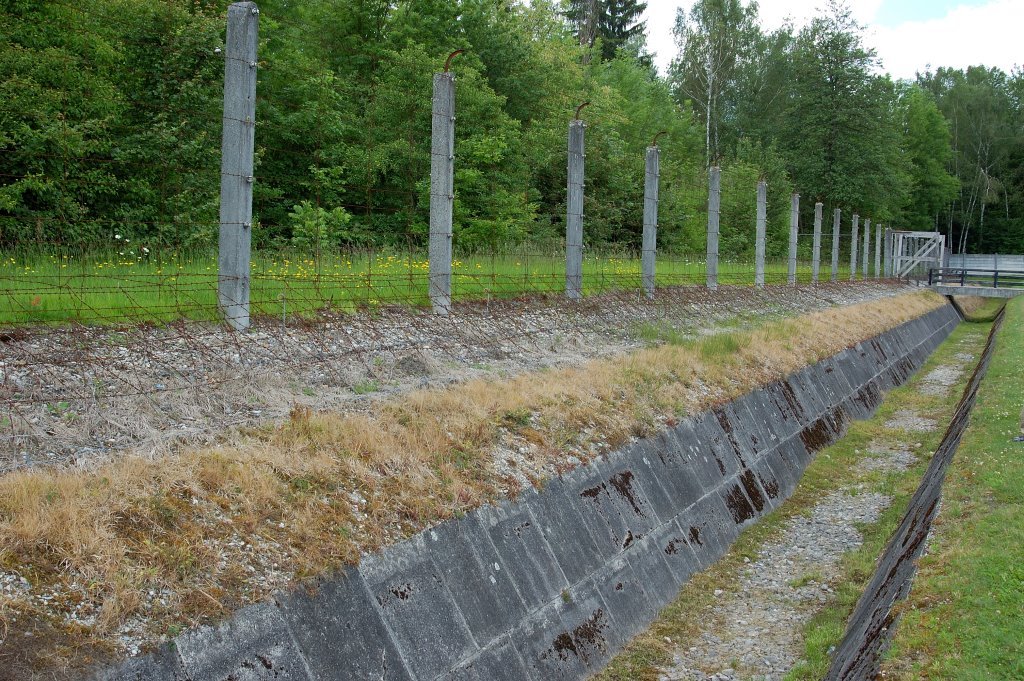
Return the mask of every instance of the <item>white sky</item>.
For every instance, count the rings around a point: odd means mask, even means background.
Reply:
[[[999,67],[1008,73],[1014,65],[1024,65],[1024,0],[848,0],[855,19],[866,27],[866,45],[874,48],[881,59],[883,68],[895,78],[913,78],[916,71],[945,66],[960,68],[980,64]],[[677,6],[691,7],[693,0],[647,0],[648,50],[656,53],[655,62],[663,75],[676,51],[671,32],[674,24]],[[798,28],[807,23],[819,6],[826,4],[821,0],[762,0],[758,3],[762,26],[769,31],[778,28],[789,15]]]

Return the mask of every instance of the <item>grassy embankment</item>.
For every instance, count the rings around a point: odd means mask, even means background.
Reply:
[[[289,579],[315,575],[358,560],[360,554],[504,494],[515,495],[515,480],[498,477],[492,451],[500,443],[525,451],[523,469],[538,485],[545,475],[564,469],[569,451],[584,460],[680,417],[779,377],[937,307],[942,298],[923,292],[812,313],[743,331],[660,345],[624,356],[503,379],[469,381],[457,386],[412,392],[379,404],[366,414],[311,413],[300,409],[284,424],[217,447],[177,453],[157,461],[128,456],[91,470],[36,470],[11,473],[0,478],[0,568],[26,577],[36,593],[54,594],[43,609],[38,600],[12,599],[0,605],[0,619],[14,632],[0,648],[0,657],[13,656],[26,665],[45,664],[17,642],[27,630],[35,642],[57,639],[63,643],[46,647],[48,665],[70,663],[109,649],[126,622],[150,640],[205,620],[220,618],[239,604],[261,598],[270,587],[252,575],[285,570]],[[77,610],[90,624],[67,623],[46,614]]]
[[[745,531],[722,560],[690,580],[673,603],[666,607],[648,630],[634,639],[598,678],[604,681],[654,681],[659,678],[661,668],[670,665],[674,648],[702,644],[698,637],[704,625],[701,613],[714,604],[714,589],[737,592],[743,572],[749,565],[745,560],[755,561],[761,546],[782,533],[790,517],[809,514],[822,497],[836,490],[855,487],[892,496],[894,500],[877,523],[863,527],[864,547],[844,556],[842,566],[843,577],[835,587],[837,593],[827,609],[813,619],[806,632],[808,661],[790,673],[789,679],[820,679],[828,666],[827,649],[841,638],[847,616],[874,569],[875,560],[898,522],[927,465],[925,457],[904,473],[866,471],[858,464],[867,457],[870,442],[885,446],[909,445],[917,454],[933,452],[941,439],[941,431],[908,435],[885,427],[896,410],[909,409],[923,417],[934,419],[939,423],[947,422],[970,375],[968,370],[953,387],[948,398],[918,393],[919,380],[934,368],[951,361],[956,353],[969,352],[978,357],[989,329],[989,324],[963,324],[941,345],[909,383],[890,392],[872,419],[852,424],[845,438],[819,453],[807,469],[795,493],[785,505]],[[973,314],[986,315],[986,309],[974,309]]]
[[[79,322],[89,324],[172,321],[178,319],[217,320],[217,258],[209,254],[144,254],[133,250],[88,257],[71,254],[0,254],[0,316],[0,324]],[[426,305],[428,264],[423,253],[384,253],[315,258],[307,254],[254,254],[252,265],[252,309],[257,315],[309,315],[324,309],[350,311],[358,307],[392,303]],[[565,291],[564,256],[522,251],[492,256],[466,256],[453,262],[453,294],[456,299],[482,299]],[[584,260],[583,279],[585,294],[640,288],[640,261],[635,255],[587,254]],[[658,286],[703,283],[706,273],[702,257],[664,256],[657,261]],[[719,265],[720,281],[725,284],[753,284],[753,262],[724,260]],[[765,265],[768,282],[785,281],[787,264],[775,259]],[[799,263],[798,281],[809,282],[811,275],[809,263]],[[848,279],[848,267],[840,272],[841,279]]]

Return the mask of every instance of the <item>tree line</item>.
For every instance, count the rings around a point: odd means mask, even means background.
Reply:
[[[912,83],[881,76],[874,55],[844,6],[834,2],[805,29],[762,30],[754,2],[702,0],[676,20],[677,54],[667,76],[656,74],[644,40],[643,4],[634,0],[320,0],[261,1],[253,235],[259,247],[421,246],[426,238],[429,194],[431,80],[453,50],[466,50],[452,62],[457,81],[455,240],[463,250],[484,250],[531,242],[558,241],[564,234],[567,124],[579,104],[587,100],[587,195],[584,211],[587,244],[636,249],[641,238],[643,151],[662,131],[660,246],[695,253],[703,250],[709,164],[723,167],[721,253],[742,256],[753,252],[754,186],[760,177],[769,183],[769,255],[785,252],[790,192],[801,192],[807,221],[815,200],[901,228],[944,230],[955,245],[971,251],[1024,251],[1024,145],[1021,73],[981,67],[923,73]],[[149,244],[204,248],[216,244],[225,0],[4,0],[0,10],[0,246],[110,244],[115,234]]]

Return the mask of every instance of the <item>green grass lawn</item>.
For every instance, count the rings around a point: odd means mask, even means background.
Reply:
[[[1024,442],[1013,441],[1024,432],[1024,296],[1009,301],[1006,316],[987,375],[981,385],[970,424],[947,474],[942,507],[933,530],[929,552],[923,557],[887,663],[888,678],[980,680],[985,679],[1024,679]]]
[[[70,254],[0,254],[0,324],[64,323],[115,324],[130,322],[165,322],[179,319],[216,320],[217,259],[215,254],[143,253],[139,249],[93,256]],[[251,302],[253,315],[311,315],[320,310],[350,311],[360,307],[387,304],[427,305],[428,265],[425,254],[402,252],[362,253],[315,258],[305,254],[255,253],[252,261]],[[453,261],[453,295],[457,300],[499,298],[542,293],[559,293],[565,290],[564,258],[561,254],[520,251],[494,255],[461,257]],[[585,255],[583,277],[584,294],[590,295],[615,290],[638,290],[640,286],[640,262],[637,256],[593,253]],[[706,272],[703,256],[662,256],[657,263],[657,286],[705,283]],[[753,284],[753,261],[723,259],[718,266],[721,284]],[[787,266],[783,259],[766,263],[767,283],[785,283]],[[797,279],[805,284],[811,280],[810,262],[800,262]],[[840,269],[840,277],[846,281],[850,270]],[[828,268],[823,269],[823,279],[828,280]]]

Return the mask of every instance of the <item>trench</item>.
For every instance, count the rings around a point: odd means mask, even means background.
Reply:
[[[95,679],[211,679],[443,679],[458,680],[583,679],[602,669],[633,635],[645,629],[690,577],[718,560],[743,530],[786,501],[816,452],[842,436],[851,420],[871,416],[886,390],[904,383],[961,320],[954,307],[949,304],[759,389],[690,418],[608,456],[523,493],[516,501],[483,507],[363,559],[359,566],[242,610],[221,625],[187,631],[153,653],[96,673]]]
[[[883,654],[887,649],[897,624],[899,603],[909,594],[917,569],[917,561],[925,550],[927,538],[939,509],[945,475],[967,427],[980,385],[986,373],[1005,314],[1005,305],[996,315],[983,352],[940,443],[900,523],[881,556],[876,570],[850,617],[841,643],[837,646],[825,680],[830,681],[875,678],[879,674]]]

